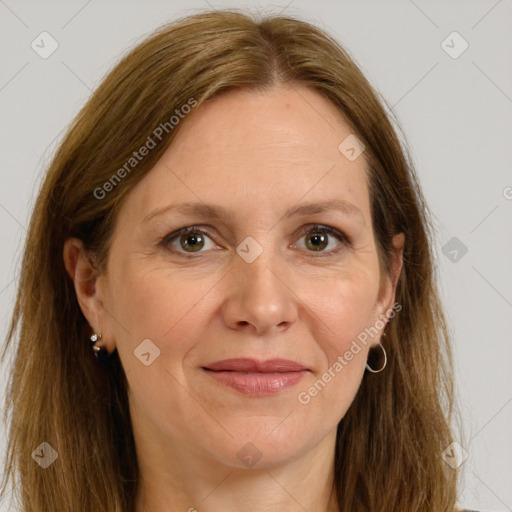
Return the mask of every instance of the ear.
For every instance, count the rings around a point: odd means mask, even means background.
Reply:
[[[103,289],[102,284],[104,279],[87,253],[81,240],[77,238],[69,238],[64,242],[63,255],[66,270],[73,281],[78,302],[81,309],[91,328],[94,333],[102,334],[102,338],[98,341],[96,345],[107,349],[110,354],[115,348],[115,343],[110,333],[109,324],[110,326],[109,318],[104,307]]]
[[[392,243],[393,247],[393,254],[390,261],[390,267],[389,272],[381,276],[379,293],[377,302],[374,309],[375,315],[375,322],[382,318],[385,324],[387,320],[386,314],[392,311],[395,301],[396,288],[401,272],[403,264],[403,253],[405,241],[405,236],[402,232],[393,237]],[[384,326],[381,331],[386,327]]]

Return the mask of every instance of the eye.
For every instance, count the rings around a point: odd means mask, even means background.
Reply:
[[[213,248],[215,245],[209,236],[197,226],[189,226],[172,233],[163,239],[161,243],[163,246],[177,252],[195,253],[199,252],[206,247],[206,249]],[[208,240],[210,241],[212,247],[208,247]]]
[[[348,236],[334,228],[324,225],[314,225],[308,227],[300,239],[305,238],[303,247],[309,252],[336,253],[344,247],[342,246],[350,246],[351,242]],[[331,238],[335,238],[339,242],[338,247],[333,248]]]
[[[325,253],[329,255],[337,253],[345,246],[351,246],[351,242],[348,236],[334,228],[324,225],[314,225],[309,227],[302,233],[301,239],[305,237],[305,242],[300,248],[310,252]],[[203,252],[202,249],[214,249],[216,245],[208,234],[198,226],[189,226],[178,230],[166,236],[160,243],[163,247],[181,255],[185,253],[191,254]],[[335,239],[339,242],[337,247],[331,247],[332,243],[331,238]]]

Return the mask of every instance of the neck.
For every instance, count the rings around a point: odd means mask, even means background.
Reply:
[[[140,440],[146,440],[142,449],[137,449],[141,476],[136,495],[136,512],[166,512],[234,510],[280,512],[306,510],[310,512],[338,512],[336,497],[332,491],[334,479],[334,448],[336,433],[335,429],[310,451],[283,465],[256,469],[233,467],[174,445],[167,440],[165,446],[155,443],[155,438],[143,436]]]

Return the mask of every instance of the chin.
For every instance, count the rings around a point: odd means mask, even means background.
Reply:
[[[299,457],[316,445],[318,441],[314,435],[309,436],[303,429],[298,432],[291,428],[284,427],[287,420],[280,419],[281,426],[277,420],[270,424],[267,417],[262,417],[260,422],[252,418],[248,419],[253,427],[237,429],[233,439],[229,440],[227,448],[227,458],[224,462],[229,466],[247,469],[268,469],[284,465]]]

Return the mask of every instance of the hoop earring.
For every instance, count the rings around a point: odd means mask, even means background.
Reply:
[[[376,370],[372,369],[366,362],[366,369],[371,372],[374,373],[378,373],[382,371],[386,367],[387,363],[387,355],[385,350],[381,342],[379,340],[379,344],[384,354],[384,365],[378,370]]]
[[[109,359],[110,355],[106,349],[95,345],[95,344],[103,335],[95,333],[90,336],[91,348],[94,355],[96,359],[102,363],[106,363]]]

